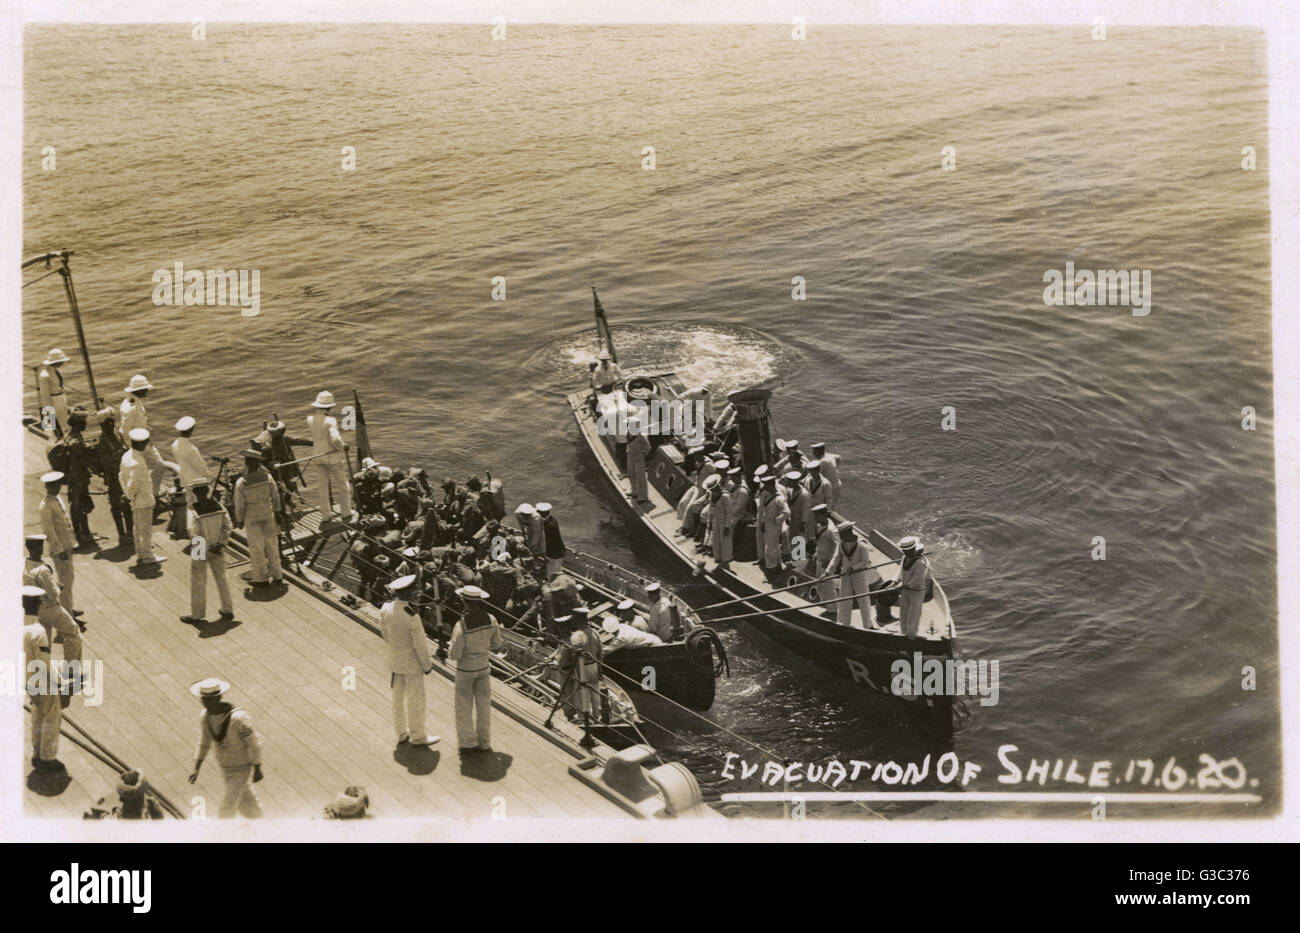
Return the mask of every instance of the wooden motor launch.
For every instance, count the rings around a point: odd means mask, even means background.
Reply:
[[[697,553],[692,540],[679,533],[678,503],[693,487],[692,470],[702,452],[729,451],[749,479],[762,467],[773,470],[782,449],[771,424],[769,389],[755,388],[730,393],[725,410],[707,420],[703,437],[658,434],[647,437],[653,450],[646,456],[647,500],[636,500],[625,464],[626,440],[601,430],[601,419],[618,406],[643,406],[656,400],[688,401],[696,397],[674,372],[642,374],[629,370],[626,355],[619,371],[627,376],[604,391],[589,387],[566,397],[581,436],[626,518],[650,533],[662,550],[714,590],[725,616],[703,618],[706,625],[741,618],[779,644],[839,678],[897,701],[896,708],[915,710],[944,727],[951,728],[954,697],[915,689],[899,672],[913,670],[915,657],[945,661],[957,657],[956,633],[946,594],[936,579],[922,609],[919,630],[913,637],[903,633],[896,615],[881,628],[859,628],[837,622],[837,605],[850,597],[820,598],[806,558],[785,562],[780,574],[771,579],[756,562],[752,517],[742,519],[736,531],[734,559],[724,568],[713,555]],[[866,532],[855,526],[853,532],[873,567],[879,568],[885,588],[895,579],[904,553],[899,544],[874,528]],[[596,297],[596,319],[602,354],[617,360],[604,310]],[[834,509],[829,513],[835,526],[849,520]]]

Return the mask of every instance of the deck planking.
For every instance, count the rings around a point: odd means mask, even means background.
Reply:
[[[78,696],[67,712],[83,728],[130,765],[142,768],[154,786],[188,814],[200,802],[213,817],[222,792],[219,768],[210,754],[195,785],[188,784],[202,708],[187,690],[192,681],[215,675],[232,682],[230,701],[248,710],[262,738],[265,779],[255,786],[266,817],[321,818],[323,806],[349,783],[365,785],[376,817],[488,818],[501,797],[510,816],[585,818],[627,816],[626,812],[567,773],[576,755],[496,709],[492,723],[492,743],[499,756],[491,775],[472,761],[463,774],[456,747],[452,681],[436,672],[426,679],[427,726],[443,740],[428,751],[396,746],[382,639],[326,602],[292,585],[271,602],[255,597],[240,578],[248,561],[233,560],[228,571],[237,624],[224,629],[210,622],[203,631],[178,621],[189,609],[189,561],[161,523],[154,525],[154,549],[169,556],[157,577],[139,579],[128,570],[134,556],[117,547],[75,557],[77,606],[86,611],[85,658],[104,662],[103,704],[90,707]],[[82,752],[64,737],[59,747],[72,779],[64,793],[49,798],[24,789],[24,810],[31,816],[78,816],[114,785],[113,769]],[[24,430],[24,531],[39,530],[40,474],[47,470],[42,437]],[[117,542],[106,500],[97,494],[90,524],[105,546]],[[494,683],[494,699],[510,709],[525,710],[529,701]],[[216,618],[217,598],[209,577],[208,618]],[[345,667],[355,671],[355,689],[344,689]]]

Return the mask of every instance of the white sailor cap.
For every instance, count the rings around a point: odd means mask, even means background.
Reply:
[[[825,449],[825,442],[815,442],[810,445],[812,450],[816,451]]]
[[[760,475],[756,474],[756,480],[764,485],[775,484],[776,480],[776,476],[773,474],[766,474]]]
[[[706,490],[711,490],[721,483],[721,477],[715,473],[706,478],[701,487]]]
[[[192,481],[188,484],[191,489],[202,487],[206,487],[210,485],[210,482],[207,477],[201,477]]]
[[[416,558],[419,554],[419,547],[415,546],[410,546],[402,551],[403,556],[409,558]]]
[[[730,462],[726,457],[721,457],[714,460],[714,464],[717,471],[723,473],[728,472],[731,468]]]
[[[363,469],[369,469],[378,466],[377,461],[372,457],[364,457],[361,464]]]
[[[45,542],[47,539],[47,535],[40,533],[33,533],[25,536],[25,541],[29,544],[39,542]]]
[[[174,424],[177,431],[187,431],[193,429],[196,424],[196,420],[190,416],[184,416]]]
[[[463,599],[478,600],[486,599],[489,595],[486,591],[479,587],[474,585],[468,585],[456,589],[455,593]]]
[[[816,515],[829,515],[829,505],[826,503],[819,503],[811,508],[811,511]]]
[[[46,484],[62,482],[65,476],[63,472],[57,471],[51,471],[41,475],[41,482]]]
[[[618,619],[607,615],[602,622],[602,627],[605,632],[611,634],[617,634],[620,628],[620,623]]]
[[[21,589],[21,595],[25,598],[44,598],[45,592],[41,587],[32,585],[23,585]]]
[[[657,581],[653,581],[644,587],[644,591],[647,593],[653,593],[659,591],[661,587],[660,583]]]
[[[907,551],[924,551],[924,546],[920,540],[915,536],[908,535],[901,539],[898,543],[901,549]]]
[[[784,474],[783,479],[792,483],[798,483],[802,478],[802,473],[796,470],[791,470]]]
[[[146,442],[150,439],[150,434],[148,430],[143,428],[135,428],[130,431],[128,436],[131,441],[136,442]]]
[[[525,502],[516,507],[515,514],[518,515],[522,514],[525,515],[535,514],[535,508],[530,504]]]
[[[190,686],[190,692],[197,697],[218,697],[224,695],[230,688],[230,684],[216,677],[199,680]]]
[[[635,608],[635,602],[629,598],[618,603],[617,608],[620,612],[630,610]]]
[[[575,616],[584,619],[588,617],[591,611],[585,606],[576,606],[571,611],[572,616]]]
[[[394,593],[398,593],[404,591],[412,586],[416,580],[416,574],[408,574],[393,580],[388,585],[388,589]]]
[[[573,616],[566,614],[554,617],[554,622],[559,625],[563,626],[567,626],[571,623]]]
[[[693,455],[698,453],[702,453],[704,450],[703,444],[690,447],[687,451],[687,455]]]
[[[846,521],[836,525],[836,530],[842,534],[847,532],[851,533],[856,526],[854,522]]]
[[[552,509],[551,503],[541,502],[536,504],[535,509],[537,513],[544,514],[550,513]]]
[[[732,466],[726,471],[728,476],[739,476],[743,474],[743,469],[739,466]]]
[[[762,464],[754,470],[754,477],[757,479],[769,472],[769,468],[767,464]]]
[[[807,470],[818,470],[821,466],[821,461],[818,459],[813,459],[811,460],[805,461],[804,465]]]

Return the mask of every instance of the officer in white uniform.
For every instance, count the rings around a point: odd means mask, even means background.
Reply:
[[[205,459],[191,439],[196,423],[194,417],[186,416],[176,422],[175,428],[181,436],[171,443],[170,450],[179,469],[180,482],[185,492],[187,506],[193,506],[193,497],[192,488],[195,482],[208,479],[207,466]]]
[[[58,692],[59,676],[53,665],[49,634],[39,618],[40,607],[47,594],[40,586],[24,585],[22,589],[22,602],[25,620],[22,631],[25,664],[23,678],[25,690],[32,708],[32,767],[39,769],[60,769],[64,766],[57,759],[62,706]]]
[[[46,408],[53,409],[56,421],[54,428],[56,436],[62,437],[67,425],[69,411],[63,379],[60,369],[69,359],[62,349],[55,348],[50,350],[48,358],[43,361],[43,367],[38,374],[38,395],[42,422],[44,422]]]
[[[132,525],[137,567],[151,565],[167,559],[166,555],[155,555],[152,545],[152,528],[156,498],[146,451],[149,445],[150,434],[145,428],[134,428],[129,432],[130,448],[123,454],[119,474],[119,482],[126,498],[131,506],[133,519]]]
[[[316,410],[307,416],[308,435],[312,442],[309,489],[314,491],[316,507],[327,517],[331,510],[331,497],[344,518],[350,519],[354,517],[351,501],[351,495],[344,442],[339,432],[337,420],[329,414],[336,403],[331,392],[322,390],[311,405]]]
[[[837,620],[841,625],[852,626],[852,609],[856,601],[861,617],[861,629],[875,628],[871,621],[871,590],[881,583],[881,576],[871,565],[867,549],[856,536],[853,522],[844,522],[838,526],[840,542],[828,568],[828,574],[838,578],[840,601],[837,605]]]
[[[153,387],[143,374],[134,375],[125,390],[125,397],[120,407],[120,416],[118,420],[118,431],[124,441],[130,441],[132,432],[138,429],[149,430],[147,410],[143,401]],[[151,480],[153,496],[157,499],[161,486],[162,479],[167,469],[179,474],[179,466],[168,461],[164,461],[154,445],[150,443],[143,449],[144,457],[148,464]]]
[[[260,738],[248,713],[241,708],[233,707],[222,699],[231,685],[217,678],[210,678],[191,685],[190,692],[201,700],[205,708],[200,717],[200,732],[194,768],[187,781],[192,784],[196,782],[202,764],[211,748],[215,745],[218,764],[222,769],[225,791],[219,811],[219,818],[232,818],[237,811],[246,818],[262,817],[260,802],[251,785],[262,780]]]
[[[838,454],[826,453],[824,442],[818,442],[811,445],[811,454],[819,463],[820,472],[831,488],[831,499],[830,504],[832,509],[837,508],[841,496],[842,484],[839,471],[842,456]]]
[[[270,473],[264,469],[264,461],[259,451],[249,449],[242,452],[245,462],[245,471],[236,481],[233,493],[234,523],[245,529],[248,544],[253,586],[278,585],[283,579],[279,547],[277,516],[281,508],[280,493]]]
[[[67,611],[75,616],[80,614],[74,607],[73,590],[75,578],[74,555],[77,542],[67,507],[59,493],[64,481],[64,473],[52,470],[41,477],[47,493],[39,505],[39,512],[60,589],[60,602]]]
[[[433,670],[426,635],[417,609],[411,606],[410,600],[415,593],[416,575],[407,575],[394,580],[388,587],[394,598],[382,607],[380,614],[381,629],[386,643],[393,695],[393,716],[399,744],[407,742],[419,746],[429,746],[439,741],[439,737],[428,733],[425,727],[426,694],[423,677]]]

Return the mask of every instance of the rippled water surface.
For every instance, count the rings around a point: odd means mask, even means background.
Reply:
[[[180,27],[28,28],[25,49],[25,252],[75,248],[76,280],[101,390],[116,393],[139,370],[158,384],[155,421],[197,416],[206,450],[235,449],[272,410],[298,425],[319,388],[361,391],[375,447],[387,461],[461,475],[487,468],[506,478],[510,501],[550,500],[572,544],[688,585],[620,521],[600,487],[561,396],[592,353],[590,284],[597,284],[631,368],[676,368],[721,392],[760,382],[774,386],[778,432],[843,454],[847,510],[893,535],[922,534],[951,599],[964,653],[1001,663],[1000,703],[974,709],[951,748],[995,771],[997,746],[1015,742],[1027,756],[1095,759],[1237,757],[1271,797],[1279,779],[1265,48],[1254,33],[1204,30],[1113,30],[1098,43],[1084,29],[828,28],[794,43],[782,27],[511,27],[508,42],[490,42],[483,27],[211,27],[201,44]],[[713,712],[725,727],[788,758],[912,756],[932,749],[882,713],[741,626],[723,631],[734,665]],[[261,313],[153,306],[151,274],[174,264],[261,270]],[[1043,272],[1077,267],[1152,269],[1153,311],[1043,305]],[[23,291],[25,359],[37,363],[49,346],[76,347],[54,278]],[[736,737],[706,729],[680,749],[715,784],[718,754],[746,750]],[[1242,146],[1258,148],[1259,170],[1241,171]],[[40,170],[41,146],[56,146],[57,171]],[[340,171],[341,147],[356,147],[357,171]],[[957,170],[939,171],[941,148],[956,147]],[[492,277],[506,277],[507,301],[491,301]],[[807,279],[807,301],[791,301],[792,277]],[[1241,690],[1244,666],[1257,668],[1259,690]],[[1241,430],[1245,405],[1258,410],[1258,431]],[[1106,538],[1107,560],[1089,559],[1094,536]],[[944,406],[956,408],[956,431],[939,429]],[[643,146],[656,148],[656,170],[641,169]]]

